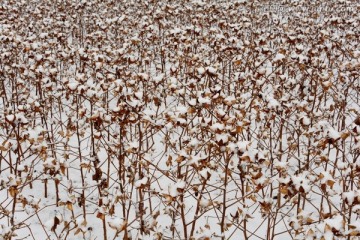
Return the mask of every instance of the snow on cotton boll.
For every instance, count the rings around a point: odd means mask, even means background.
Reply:
[[[285,59],[285,55],[284,55],[280,53],[278,53],[273,60],[275,63],[278,62],[284,61],[282,60]]]
[[[169,183],[167,189],[168,190],[163,190],[162,196],[166,202],[170,203],[176,199],[179,195],[183,193],[186,185],[186,182],[181,180],[178,180],[175,184],[173,183]]]
[[[217,73],[217,69],[213,67],[207,67],[207,69],[206,69],[209,75],[211,75],[215,76]]]
[[[302,173],[291,177],[292,182],[294,185],[297,191],[305,193],[308,193],[311,189],[311,183],[307,177],[306,173],[304,172]]]
[[[360,204],[360,192],[357,190],[352,190],[354,191],[350,191],[344,192],[342,194],[342,198],[344,201],[346,203],[351,206],[351,205],[356,204]]]
[[[144,188],[148,183],[148,179],[149,178],[145,177],[141,179],[136,181],[134,185],[136,188]]]
[[[110,227],[111,228],[117,231],[118,232],[123,232],[121,231],[125,230],[127,223],[127,221],[118,217],[112,217],[108,220],[108,224]]]
[[[330,240],[334,239],[335,234],[341,233],[345,231],[344,230],[345,223],[342,216],[339,213],[331,218],[325,219],[324,222],[324,228],[323,226],[324,231],[323,236],[325,240]]]
[[[301,118],[301,123],[306,126],[310,125],[311,121],[307,116],[305,116]]]
[[[161,74],[155,77],[153,77],[153,80],[156,82],[154,83],[159,83],[164,79],[165,75],[166,74]]]
[[[202,75],[207,71],[202,67],[201,67],[197,69],[197,73],[200,75]]]
[[[333,128],[331,127],[329,127],[328,132],[328,137],[333,140],[335,141],[339,139],[340,139],[341,135],[340,133]]]
[[[277,109],[281,106],[280,104],[276,99],[272,98],[270,100],[269,98],[268,104],[268,108],[271,109]]]
[[[202,97],[201,94],[198,98],[198,101],[200,105],[207,105],[211,104],[211,99],[210,99],[207,97]]]

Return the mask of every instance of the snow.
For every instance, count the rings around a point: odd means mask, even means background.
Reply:
[[[353,203],[356,197],[360,197],[360,196],[357,192],[353,191],[349,192],[343,192],[342,195],[343,200],[347,202],[349,205],[353,205]]]
[[[211,103],[211,99],[210,99],[207,97],[204,98],[204,97],[199,96],[198,98],[198,102],[203,105],[204,104],[210,104]]]
[[[69,82],[68,86],[70,90],[75,91],[79,85],[79,83],[75,81],[70,83]]]
[[[122,231],[126,223],[126,221],[121,219],[122,218],[116,217],[111,217],[108,221],[109,226],[119,232]]]
[[[12,122],[14,122],[15,118],[15,115],[11,114],[6,116],[7,121]]]
[[[211,125],[210,129],[213,131],[220,130],[224,130],[224,124],[220,123],[215,123]]]
[[[301,189],[306,193],[310,191],[311,190],[311,186],[310,181],[306,178],[306,174],[305,172],[300,175],[297,175],[291,176],[291,179],[294,185],[298,191],[301,191]]]
[[[216,68],[212,67],[208,67],[207,70],[210,74],[216,74],[217,70]]]
[[[202,67],[201,67],[197,69],[198,74],[203,75],[205,73],[205,69]]]
[[[302,118],[302,123],[307,126],[310,125],[311,122],[309,118],[305,116]]]
[[[276,108],[280,106],[280,103],[275,99],[270,99],[268,105],[269,108],[272,109]]]
[[[139,188],[147,184],[148,180],[148,178],[146,177],[143,178],[135,182],[134,186],[137,188]]]
[[[152,79],[157,83],[161,82],[164,78],[165,76],[165,74],[161,74],[157,76]]]
[[[286,56],[280,53],[279,53],[275,56],[274,61],[274,62],[278,62],[283,60],[285,57]]]

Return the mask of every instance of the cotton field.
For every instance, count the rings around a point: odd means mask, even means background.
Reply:
[[[192,0],[145,0],[3,0],[0,4],[0,240],[27,240],[176,239],[180,240],[239,239],[261,240],[322,239],[359,239],[360,233],[360,79],[360,1],[260,0]]]

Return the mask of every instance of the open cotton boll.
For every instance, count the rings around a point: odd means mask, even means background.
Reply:
[[[145,177],[141,179],[136,181],[134,185],[135,185],[136,188],[139,188],[147,184],[148,180],[148,179],[149,178]]]
[[[8,114],[10,115],[6,115],[6,117],[5,117],[7,121],[12,122],[15,120],[15,115],[13,114]]]
[[[119,232],[123,230],[124,230],[125,227],[127,223],[126,221],[118,217],[111,217],[108,221],[108,225],[113,229]]]
[[[356,191],[350,191],[346,192],[343,192],[342,195],[342,199],[347,203],[350,205],[352,205],[355,199],[356,198],[360,198],[360,194]]]
[[[273,109],[280,106],[280,104],[276,99],[272,98],[270,100],[269,98],[268,107],[271,109]]]
[[[153,77],[153,80],[157,83],[161,82],[164,78],[165,74],[161,74],[155,77]]]
[[[310,125],[311,122],[309,118],[305,116],[302,118],[302,124],[306,125],[306,126]]]
[[[203,75],[205,73],[205,69],[202,67],[201,67],[197,69],[197,71],[199,75]]]
[[[280,53],[279,53],[275,56],[274,61],[275,62],[282,61],[285,57],[286,56]]]
[[[335,140],[339,139],[341,136],[341,134],[333,128],[331,126],[328,131],[328,137]]]
[[[224,130],[224,124],[220,123],[215,123],[209,128],[213,131],[220,130]]]
[[[68,83],[68,86],[70,90],[75,91],[77,88],[79,84],[78,82],[70,82],[72,83]]]
[[[211,100],[207,97],[204,98],[200,96],[199,98],[198,96],[198,102],[201,104],[210,104],[211,102]]]
[[[215,75],[217,71],[217,69],[213,67],[208,67],[207,69],[208,73]]]

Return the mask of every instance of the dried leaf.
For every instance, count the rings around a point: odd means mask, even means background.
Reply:
[[[73,204],[72,203],[68,201],[66,204],[67,208],[71,211],[73,211]]]
[[[75,235],[79,234],[81,231],[80,227],[79,229],[78,227],[74,234]]]
[[[57,225],[61,224],[60,223],[60,221],[55,215],[54,220],[54,224],[51,229],[51,231],[55,232],[57,227]]]
[[[11,186],[8,191],[9,191],[10,196],[14,198],[18,192],[17,188],[15,187],[17,186]]]
[[[105,215],[103,213],[99,212],[98,212],[96,216],[98,218],[102,220],[106,219],[105,218]]]
[[[172,165],[172,156],[169,156],[166,162],[166,166],[168,166],[168,167]]]

